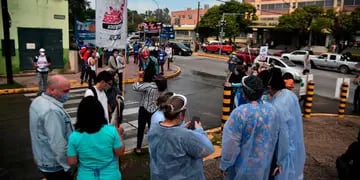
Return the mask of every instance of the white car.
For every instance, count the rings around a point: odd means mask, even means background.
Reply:
[[[260,60],[260,55],[256,57],[254,61],[255,63],[259,63],[260,65],[264,65],[268,68],[271,64],[272,65],[277,68],[281,69],[283,75],[287,74],[287,73],[291,74],[294,78],[295,81],[300,81],[301,79],[303,68],[296,66],[294,63],[287,59],[282,58],[275,56],[266,56],[265,62]]]
[[[296,50],[290,53],[285,53],[281,55],[282,58],[290,60],[296,62],[301,62],[303,63],[307,54],[310,52],[306,50]]]

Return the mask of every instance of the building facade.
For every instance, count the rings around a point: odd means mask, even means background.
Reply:
[[[52,68],[63,68],[65,63],[67,63],[69,56],[69,23],[68,19],[69,9],[67,0],[8,0],[8,11],[11,17],[10,38],[14,44],[15,53],[12,57],[13,72],[18,73],[19,71],[32,70],[33,68],[32,63],[32,59],[38,52],[39,48],[45,48],[47,53],[52,58]],[[0,55],[0,74],[5,74],[5,58]],[[4,39],[3,29],[0,32],[0,39]],[[0,19],[0,28],[3,27],[2,17]],[[0,15],[1,17],[2,11],[0,8]],[[2,47],[0,43],[0,48],[2,52]]]
[[[322,6],[325,8],[333,8],[337,11],[350,12],[354,10],[355,8],[360,7],[360,0],[245,0],[243,1],[254,5],[257,9],[257,15],[259,19],[258,23],[263,25],[274,26],[278,20],[281,15],[287,14],[293,12],[297,8],[301,8],[305,6],[312,5]]]
[[[252,25],[254,41],[260,44],[264,44],[271,39],[270,35],[267,30],[274,28],[278,23],[279,17],[285,14],[291,13],[297,8],[301,8],[305,6],[314,5],[321,6],[327,9],[333,8],[337,11],[347,12],[351,12],[360,6],[360,0],[244,0],[244,2],[249,3],[255,6],[257,10],[257,14],[258,20],[253,22],[253,25]],[[328,46],[329,44],[330,36],[326,36],[326,39],[322,45]]]
[[[204,5],[204,7],[203,7],[198,10],[197,8],[193,9],[189,8],[185,10],[176,11],[172,11],[171,14],[171,23],[174,27],[175,35],[175,40],[180,41],[184,41],[193,43],[196,39],[196,34],[195,30],[198,20],[198,11],[199,13],[199,23],[201,19],[205,14],[209,8],[209,5]]]

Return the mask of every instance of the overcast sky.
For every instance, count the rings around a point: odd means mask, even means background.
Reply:
[[[171,11],[184,10],[188,8],[196,9],[197,8],[198,0],[133,0],[128,0],[128,8],[131,10],[136,10],[140,13],[144,13],[147,10],[153,10],[157,9],[157,4],[158,4],[160,9],[168,8]],[[211,8],[212,5],[223,3],[216,0],[200,0],[200,4],[202,8],[205,4],[209,4]],[[89,0],[92,8],[95,8],[95,0]],[[155,1],[158,3],[156,4]]]

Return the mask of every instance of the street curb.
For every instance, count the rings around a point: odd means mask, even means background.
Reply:
[[[217,60],[221,60],[222,61],[230,59],[227,57],[229,56],[224,56],[213,54],[204,53],[200,52],[196,52],[192,54],[195,56],[201,56],[206,57],[213,58]]]
[[[0,95],[19,94],[27,93],[31,93],[38,92],[38,87],[30,87],[28,88],[23,88],[5,89],[1,89],[0,91]],[[80,80],[69,80],[71,88],[71,89],[75,89],[79,88],[88,87],[88,84],[86,83],[81,84],[79,81]],[[172,66],[175,66],[176,70],[174,73],[167,75],[163,76],[167,79],[173,78],[177,76],[181,73],[181,68],[178,66],[174,65]],[[136,78],[129,78],[123,81],[126,84],[131,84],[135,82]]]

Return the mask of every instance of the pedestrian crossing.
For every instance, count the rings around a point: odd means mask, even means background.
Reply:
[[[124,131],[124,141],[126,147],[126,151],[131,150],[136,147],[136,139],[138,123],[137,121],[138,117],[139,102],[138,101],[126,100],[125,98],[125,103],[124,101],[125,107],[123,113],[123,121],[121,125],[123,127]],[[80,88],[78,89],[71,89],[70,92],[69,96],[69,100],[64,103],[64,108],[66,112],[70,115],[72,124],[75,124],[76,121],[77,109],[80,102],[84,96],[85,92],[88,88]],[[35,99],[37,95],[37,93],[27,93],[23,95],[31,100],[31,101]],[[148,144],[147,143],[147,139],[145,135],[143,142],[143,146]]]

